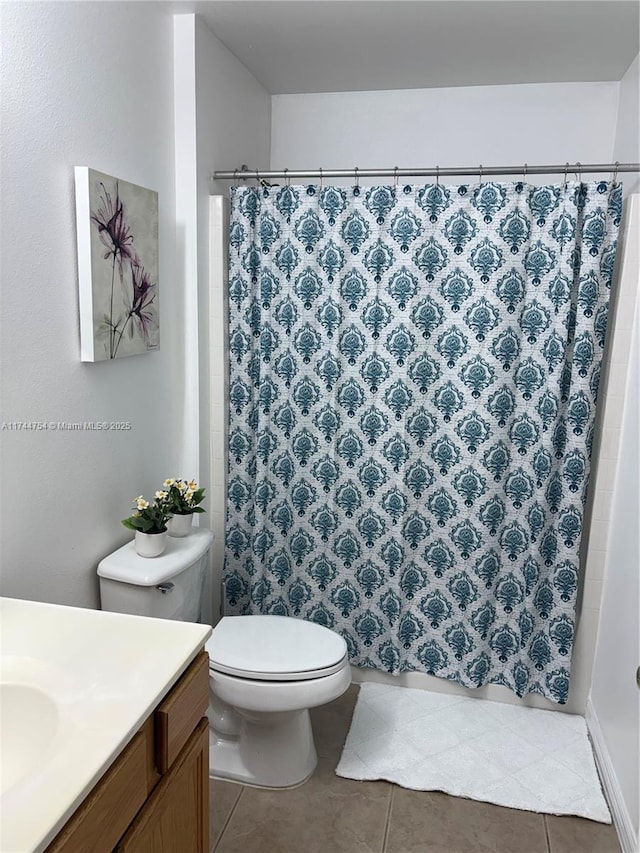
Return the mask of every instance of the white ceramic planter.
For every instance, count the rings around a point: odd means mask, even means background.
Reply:
[[[193,516],[193,512],[188,514],[175,514],[170,517],[167,523],[167,531],[169,536],[178,538],[187,536],[191,532]]]
[[[135,533],[134,546],[137,554],[142,557],[149,558],[160,556],[165,550],[167,543],[167,532],[151,534],[137,531]]]

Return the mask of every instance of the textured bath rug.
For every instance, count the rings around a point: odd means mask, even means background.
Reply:
[[[576,815],[604,823],[612,823],[609,811],[602,793],[584,719],[576,715],[527,708],[478,699],[460,697],[407,688],[367,683],[361,685],[351,726],[336,773],[340,776],[360,780],[386,780],[410,789],[442,791],[449,794],[519,809],[557,815]]]

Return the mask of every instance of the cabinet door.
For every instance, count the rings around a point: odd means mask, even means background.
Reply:
[[[203,718],[176,759],[168,774],[164,776],[116,849],[116,853],[207,853],[209,838],[208,719]]]
[[[153,730],[147,724],[135,736],[56,837],[46,849],[46,853],[109,853],[145,803],[150,788],[148,754],[153,748]]]

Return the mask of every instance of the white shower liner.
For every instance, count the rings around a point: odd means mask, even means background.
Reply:
[[[581,716],[400,687],[364,682],[361,686],[349,733],[336,772],[339,776],[359,780],[386,780],[410,789],[433,790],[513,808],[557,815],[574,815],[610,824],[611,817],[600,786],[585,721]]]

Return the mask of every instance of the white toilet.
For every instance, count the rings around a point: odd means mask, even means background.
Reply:
[[[210,658],[210,776],[270,788],[288,787],[304,782],[314,771],[317,761],[308,709],[334,700],[347,689],[351,681],[346,644],[342,637],[321,625],[286,616],[253,615],[222,618],[205,646]],[[209,551],[213,537],[208,530],[195,530],[189,537],[170,539],[166,552],[153,560],[136,555],[132,541],[101,561],[98,568],[102,609],[145,616],[194,621],[199,619]]]

